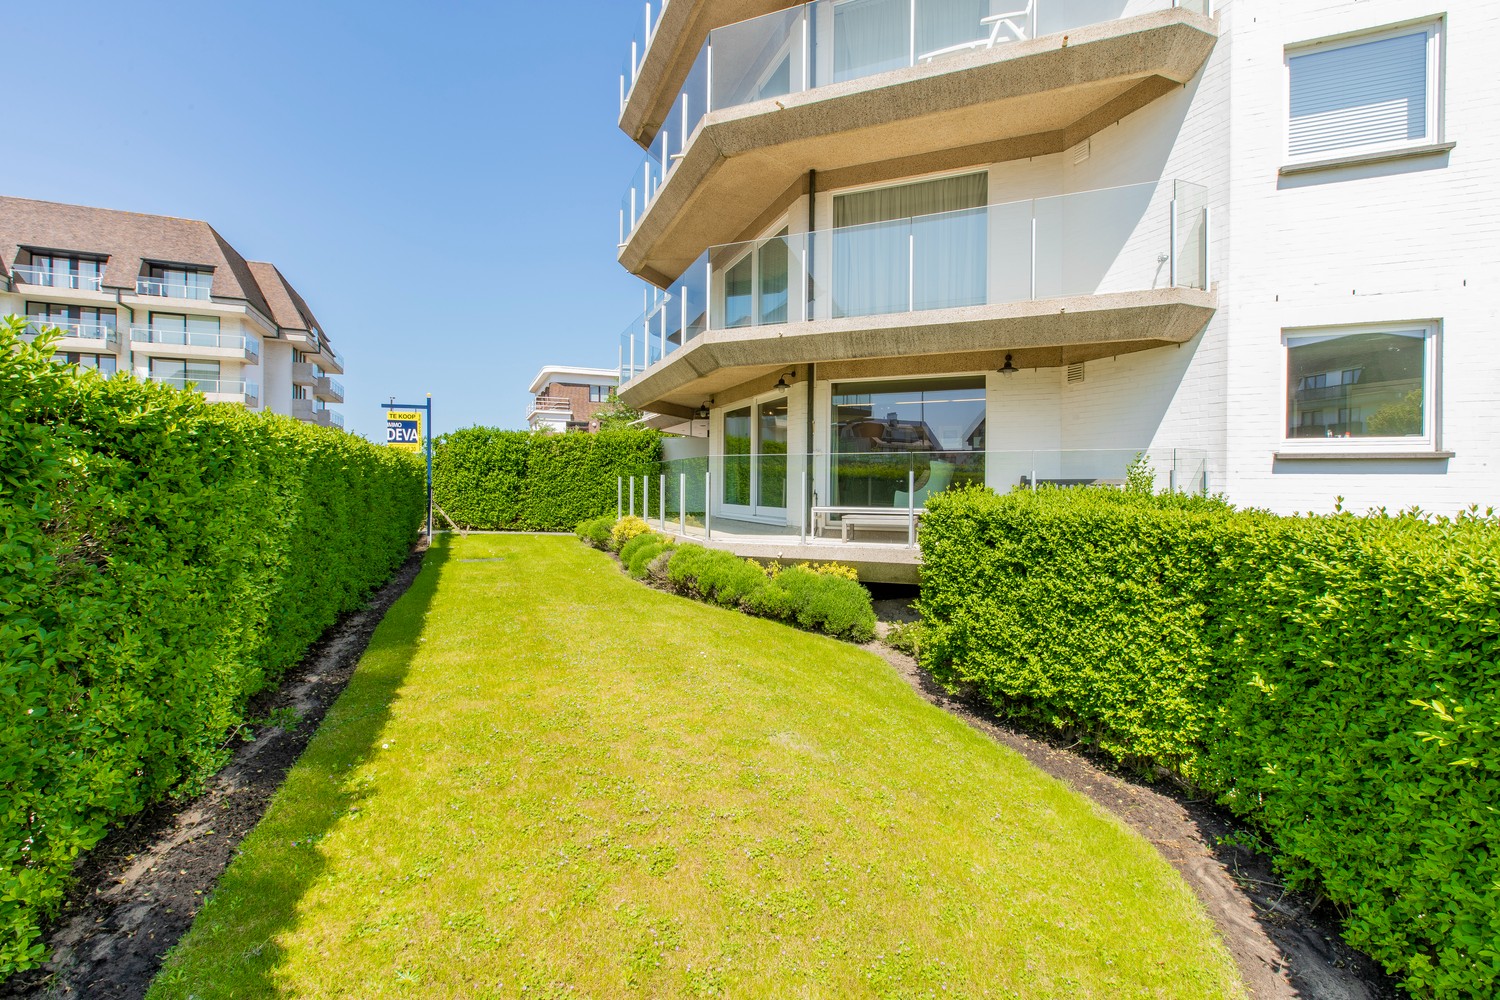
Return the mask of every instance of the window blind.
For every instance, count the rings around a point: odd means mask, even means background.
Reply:
[[[1290,152],[1294,157],[1350,148],[1402,143],[1424,139],[1428,133],[1428,32],[1424,31],[1292,56],[1289,61],[1291,87],[1290,128]]]

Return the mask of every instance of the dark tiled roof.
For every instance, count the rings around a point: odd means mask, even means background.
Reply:
[[[321,336],[322,328],[302,297],[273,263],[249,262],[248,266],[264,296],[270,310],[269,315],[280,329],[294,331],[307,331],[317,329]]]
[[[0,260],[9,273],[23,248],[108,257],[103,284],[105,290],[119,289],[134,293],[144,260],[213,269],[212,293],[215,298],[245,301],[270,319],[272,312],[245,259],[206,222],[0,196]]]

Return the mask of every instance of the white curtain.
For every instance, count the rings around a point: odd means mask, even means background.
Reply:
[[[838,196],[834,203],[834,316],[871,315],[978,304],[986,301],[988,174],[979,173]]]
[[[847,0],[834,6],[834,78],[836,82],[853,79],[911,65],[911,0]]]

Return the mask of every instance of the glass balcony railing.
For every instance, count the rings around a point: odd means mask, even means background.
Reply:
[[[1183,8],[1206,14],[1209,0],[869,0],[857,4],[836,0],[818,1],[712,30],[677,99],[621,201],[619,244],[624,244],[656,198],[704,117],[712,112],[945,59],[1164,9]]]
[[[620,106],[622,114],[651,44],[670,0],[649,0],[644,5],[644,16],[639,18],[631,39],[630,49],[620,76]]]
[[[343,416],[339,411],[328,410],[329,418],[331,425],[342,429],[345,425]]]
[[[1198,493],[1208,489],[1206,451],[1178,448],[1059,450],[845,451],[804,455],[742,449],[740,453],[662,462],[655,473],[615,482],[621,512],[643,516],[688,537],[735,537],[750,541],[795,535],[805,541],[908,541],[929,498],[948,489],[971,485],[988,486],[998,492],[1074,487],[1123,488],[1134,472],[1149,477],[1153,490]],[[810,472],[812,485],[811,504],[805,491]]]
[[[117,329],[112,325],[63,320],[56,321],[44,318],[30,318],[25,332],[29,336],[34,336],[45,331],[53,330],[60,331],[64,337],[74,340],[96,341],[100,344],[113,344],[118,342]]]
[[[141,295],[158,296],[172,298],[208,301],[211,297],[210,286],[206,285],[184,283],[170,280],[142,277],[137,278],[137,293]]]
[[[195,391],[208,395],[237,396],[248,402],[258,401],[260,394],[260,386],[256,383],[238,379],[225,379],[197,378],[189,376],[150,375],[148,381],[171,386],[178,389]]]
[[[622,385],[705,332],[749,328],[1173,287],[1209,287],[1207,189],[1185,181],[1162,181],[713,247],[683,273],[620,338]]]
[[[249,356],[258,358],[260,354],[260,340],[252,336],[207,330],[184,330],[179,328],[148,326],[132,326],[130,333],[130,340],[135,343],[216,348],[243,351]]]
[[[38,286],[65,289],[100,291],[102,287],[102,273],[81,273],[57,268],[18,264],[13,267],[14,275],[25,283]]]

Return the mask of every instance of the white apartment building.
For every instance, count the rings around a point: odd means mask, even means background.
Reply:
[[[343,427],[343,416],[329,406],[343,401],[343,363],[303,299],[273,264],[247,261],[205,222],[4,197],[0,197],[0,314],[25,316],[33,332],[57,326],[67,334],[58,346],[57,360],[201,391],[209,399],[287,415],[315,424]]]
[[[550,365],[542,368],[530,385],[531,398],[527,410],[528,429],[564,432],[571,430],[597,431],[599,425],[593,416],[609,402],[619,383],[618,370]]]
[[[619,261],[658,289],[621,339],[622,400],[701,431],[709,515],[748,538],[780,529],[799,543],[897,529],[896,519],[858,513],[919,509],[924,496],[958,482],[983,482],[1002,492],[1035,482],[1116,482],[1139,454],[1164,484],[1226,493],[1233,502],[1285,512],[1417,505],[1443,514],[1500,500],[1500,352],[1493,350],[1500,262],[1500,140],[1485,61],[1500,43],[1500,6],[1473,0],[1450,4],[1386,0],[818,0],[675,0],[648,8],[621,87],[621,128],[649,151],[621,203]]]

